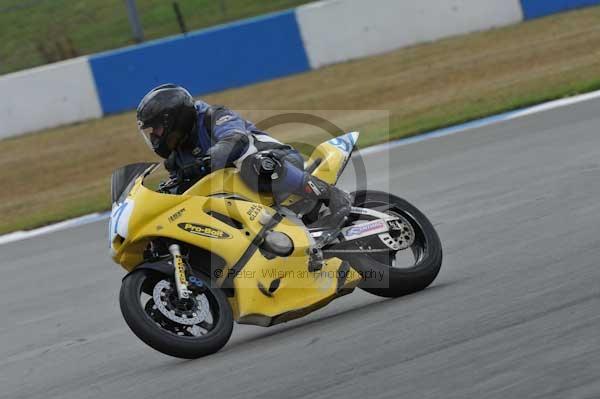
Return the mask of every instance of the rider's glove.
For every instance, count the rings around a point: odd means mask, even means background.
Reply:
[[[172,193],[173,189],[177,187],[179,185],[180,181],[178,177],[170,177],[170,178],[160,183],[158,187],[158,191],[164,193]]]
[[[204,176],[210,173],[211,171],[211,157],[210,155],[206,155],[200,159],[198,163],[200,170],[201,175]]]
[[[210,156],[205,156],[201,158],[196,159],[192,162],[182,167],[179,172],[179,176],[184,180],[194,180],[202,177],[210,173],[211,160]]]

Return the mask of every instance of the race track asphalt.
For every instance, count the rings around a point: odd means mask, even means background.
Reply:
[[[595,100],[476,130],[405,146],[364,157],[369,187],[392,191],[420,207],[440,232],[445,258],[441,273],[430,289],[400,299],[383,299],[358,291],[303,319],[270,328],[237,325],[231,341],[220,353],[191,362],[170,358],[148,348],[129,331],[118,309],[118,290],[123,272],[109,259],[104,223],[97,223],[0,246],[0,398],[301,398],[600,398],[600,111],[600,101]],[[344,176],[344,187],[352,188],[352,172]]]

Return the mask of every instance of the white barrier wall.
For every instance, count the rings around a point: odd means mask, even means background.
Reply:
[[[390,51],[398,48],[460,34],[516,23],[524,20],[520,0],[329,0],[298,7],[296,13],[306,51],[312,68]]]
[[[83,57],[41,67],[0,76],[0,135],[0,139],[28,132],[57,126],[93,118],[100,118],[102,114],[93,77],[87,59]]]

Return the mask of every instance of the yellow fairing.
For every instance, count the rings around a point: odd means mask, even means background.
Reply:
[[[359,132],[353,132],[322,143],[317,146],[306,163],[306,168],[311,168],[317,165],[312,174],[322,180],[330,184],[335,184],[343,171],[348,161],[359,136]],[[296,196],[292,196],[282,203],[283,205],[288,206],[293,204],[300,198]]]
[[[231,287],[229,300],[237,322],[266,326],[302,316],[349,292],[357,286],[360,280],[360,275],[336,258],[328,260],[320,271],[310,273],[308,251],[311,239],[304,225],[292,216],[285,217],[271,229],[286,234],[293,241],[294,249],[290,256],[272,258],[251,244],[262,231],[261,216],[276,215],[276,210],[270,207],[273,201],[272,196],[255,193],[243,183],[234,169],[224,169],[205,177],[182,195],[171,195],[154,192],[143,185],[143,177],[138,178],[125,201],[116,205],[111,217],[110,232],[113,259],[128,271],[132,271],[143,262],[143,252],[150,240],[159,237],[164,237],[207,250],[221,258],[225,265],[216,284]],[[356,139],[357,133],[340,137],[341,142],[332,140],[319,146],[308,162],[320,162],[314,174],[331,184],[336,181],[349,156]],[[246,200],[223,198],[232,194]],[[229,223],[219,220],[218,215],[231,219]],[[245,254],[250,256],[245,264],[241,260]],[[206,269],[206,265],[191,265]],[[235,266],[239,272],[232,273]]]
[[[235,195],[251,201],[267,205],[273,205],[273,199],[271,195],[262,193],[258,193],[252,190],[244,183],[236,169],[232,168],[218,170],[203,178],[186,191],[184,195],[197,196],[212,196],[222,194],[228,194],[235,193]]]
[[[166,237],[208,250],[218,255],[229,265],[233,265],[241,256],[246,248],[262,227],[258,222],[257,213],[267,207],[245,201],[233,201],[222,198],[161,194],[148,189],[142,185],[140,179],[135,185],[127,199],[133,202],[133,210],[129,219],[128,235],[124,240],[117,236],[113,241],[113,259],[130,272],[143,261],[142,254],[149,240],[155,237]],[[245,229],[238,229],[211,216],[212,212],[227,216],[241,223]],[[205,226],[225,234],[221,237],[201,232],[195,231],[193,226]]]
[[[238,276],[234,279],[235,297],[231,299],[235,319],[240,323],[253,324],[266,326],[293,319],[315,310],[325,305],[334,299],[349,292],[360,283],[360,275],[352,269],[339,271],[341,262],[338,258],[328,260],[321,271],[309,273],[304,258],[288,258],[270,261],[262,259],[262,255],[258,251]],[[278,287],[271,295],[268,290],[274,284],[278,284]],[[346,276],[344,281],[340,283],[337,276]]]
[[[352,290],[360,280],[360,275],[351,269],[340,272],[341,261],[337,258],[328,260],[320,272],[309,272],[307,251],[310,246],[309,237],[304,227],[298,224],[292,219],[285,218],[273,229],[288,235],[294,241],[294,251],[289,257],[279,257],[270,260],[264,257],[260,251],[256,251],[242,270],[233,280],[235,297],[230,299],[236,321],[250,324],[269,325],[284,321],[284,317],[295,318],[301,315],[293,312],[304,310],[311,311],[325,305],[330,301]],[[270,293],[268,288],[277,286],[277,289]]]

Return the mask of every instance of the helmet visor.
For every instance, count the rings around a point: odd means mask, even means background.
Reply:
[[[138,129],[144,140],[149,147],[154,151],[159,146],[161,139],[165,132],[165,128],[160,124],[145,124],[138,120]]]

